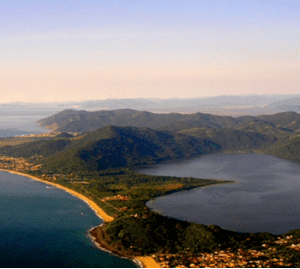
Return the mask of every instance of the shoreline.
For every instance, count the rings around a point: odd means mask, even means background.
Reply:
[[[110,222],[114,220],[114,218],[105,213],[105,211],[101,208],[93,201],[85,196],[73,190],[53,182],[47,181],[23,172],[18,172],[18,171],[2,169],[0,167],[0,171],[7,172],[13,174],[15,174],[29,178],[33,180],[41,182],[55,187],[61,189],[78,198],[82,200],[95,212],[97,216],[105,222]],[[151,257],[147,256],[143,257],[144,256],[138,256],[140,257],[135,257],[131,260],[139,266],[145,268],[160,268],[159,264],[153,259]],[[97,247],[98,247],[102,250],[110,253],[114,255],[116,255],[114,253],[108,250],[101,247],[99,243],[97,243],[95,239],[90,235],[92,237],[93,241]],[[126,257],[118,256],[122,258],[127,259]]]
[[[94,227],[89,230],[89,234],[88,237],[90,237],[93,242],[99,249],[103,251],[111,254],[112,255],[119,257],[119,258],[131,260],[141,268],[151,268],[150,264],[148,267],[142,263],[139,259],[139,257],[135,257],[132,259],[129,258],[124,256],[119,256],[121,255],[116,254],[102,246],[99,242],[97,242],[95,237],[91,234],[91,231],[95,228],[99,227],[103,225],[103,222],[101,225],[97,226]]]
[[[105,213],[105,211],[99,207],[96,203],[87,197],[73,190],[53,182],[47,181],[31,175],[21,172],[11,170],[1,169],[0,170],[0,171],[7,172],[18,175],[27,177],[40,182],[56,187],[63,190],[80,199],[87,203],[90,208],[94,211],[99,218],[106,222],[110,222],[115,219],[114,218]]]
[[[89,231],[88,237],[91,238],[92,242],[100,249],[105,252],[109,253],[120,258],[125,259],[129,259],[130,261],[130,259],[124,256],[120,256],[105,248],[101,246],[99,242],[97,242],[95,237],[91,234],[91,231],[95,228],[100,227],[104,224],[103,223],[98,226],[92,227]],[[135,262],[134,259],[133,261]]]

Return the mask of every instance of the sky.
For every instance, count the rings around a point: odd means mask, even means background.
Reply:
[[[143,0],[58,0],[0,0],[0,103],[17,102],[57,102],[95,100],[115,98],[190,98],[225,95],[273,94],[300,94],[300,0],[294,0]]]

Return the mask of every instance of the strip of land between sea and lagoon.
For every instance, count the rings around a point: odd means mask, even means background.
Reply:
[[[112,253],[122,258],[133,260],[138,266],[147,268],[162,267],[168,268],[179,267],[211,267],[215,268],[226,267],[267,267],[300,267],[300,229],[279,235],[274,235],[267,233],[241,233],[225,230],[215,225],[205,225],[183,221],[165,217],[151,210],[144,203],[153,198],[178,191],[207,186],[207,180],[199,179],[198,186],[192,185],[193,178],[181,178],[181,181],[172,181],[172,178],[163,178],[162,184],[155,178],[150,178],[155,182],[146,186],[141,184],[148,178],[144,175],[132,172],[132,173],[112,175],[117,184],[111,186],[116,190],[120,190],[120,181],[124,184],[130,180],[131,185],[126,192],[112,192],[112,196],[105,192],[97,198],[97,194],[90,191],[82,190],[86,185],[86,181],[90,180],[91,184],[97,183],[98,178],[88,178],[56,174],[52,176],[31,174],[26,171],[15,171],[13,166],[10,170],[5,167],[2,171],[24,176],[51,186],[59,188],[86,202],[104,222],[99,226],[92,228],[89,232],[94,244],[104,251]],[[76,186],[75,191],[69,187],[74,185],[62,185],[55,180],[64,180],[70,182],[70,176],[77,183],[82,183],[81,187]],[[229,181],[219,181],[213,180],[209,185],[224,183],[234,183]],[[140,199],[137,209],[133,212],[133,207],[137,204],[132,202],[134,198]],[[109,207],[105,207],[108,201],[117,201]],[[102,179],[111,185],[111,177]],[[99,207],[96,199],[102,202]],[[128,204],[125,211],[121,210]],[[124,242],[120,241],[126,235]],[[98,184],[92,187],[99,188]],[[116,214],[110,213],[119,210]],[[189,183],[184,187],[185,182]],[[114,242],[112,238],[117,238]],[[44,179],[48,177],[49,181]]]
[[[82,200],[87,203],[90,208],[95,212],[97,216],[106,222],[110,222],[114,220],[114,218],[113,217],[109,215],[92,200],[89,198],[73,190],[63,186],[56,183],[50,182],[28,174],[12,170],[0,169],[0,171],[7,172],[18,175],[26,177],[55,187],[61,189]],[[152,258],[148,256],[142,256],[138,257],[134,257],[133,260],[135,262],[140,266],[146,268],[160,268],[159,264]],[[112,252],[103,248],[103,246],[101,246],[95,241],[94,241],[97,246],[102,249],[106,251]]]

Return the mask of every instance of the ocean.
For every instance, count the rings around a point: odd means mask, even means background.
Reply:
[[[92,209],[83,201],[62,190],[26,177],[8,173],[9,172],[0,172],[0,245],[0,266],[6,268],[6,267],[47,268],[99,267],[106,268],[125,268],[138,267],[135,263],[127,259],[123,259],[99,249],[94,243],[89,234],[91,228],[101,224],[102,220],[98,218]]]

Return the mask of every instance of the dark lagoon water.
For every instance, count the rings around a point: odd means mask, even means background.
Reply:
[[[300,228],[300,165],[291,161],[286,160],[267,155],[255,154],[216,154],[204,156],[194,160],[165,164],[140,170],[141,173],[157,175],[193,177],[201,178],[235,180],[234,184],[222,184],[183,192],[157,198],[148,202],[147,206],[167,216],[203,224],[216,224],[225,229],[243,232],[268,232],[277,234]]]
[[[83,201],[62,190],[28,178],[6,172],[0,172],[0,244],[0,267],[103,267],[119,267],[123,268],[134,267],[138,267],[131,261],[117,257],[96,247],[89,236],[88,230],[95,226],[100,225],[102,221],[96,215],[92,209]]]

